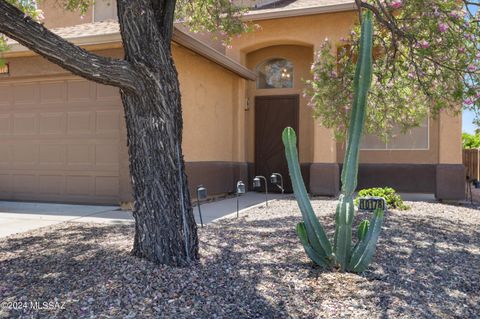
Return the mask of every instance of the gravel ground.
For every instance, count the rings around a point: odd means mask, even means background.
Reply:
[[[294,232],[294,226],[301,218],[296,204],[293,200],[274,201],[266,212],[264,208],[252,209],[239,218],[227,219],[199,230],[201,245],[201,261],[192,267],[181,269],[155,265],[128,255],[132,244],[133,228],[129,225],[115,225],[67,223],[45,228],[0,240],[0,299],[3,303],[0,309],[0,318],[208,318],[480,318],[480,212],[477,207],[466,207],[424,202],[407,203],[413,207],[407,212],[391,211],[387,214],[375,261],[367,272],[362,275],[326,272],[314,267],[307,258]],[[333,215],[335,200],[314,200],[314,207],[330,234],[333,230]]]

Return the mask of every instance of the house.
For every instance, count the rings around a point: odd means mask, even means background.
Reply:
[[[344,152],[342,144],[335,141],[332,132],[314,121],[306,100],[302,95],[303,79],[307,79],[315,51],[326,37],[335,41],[348,34],[357,17],[353,0],[298,0],[277,2],[251,1],[253,8],[245,17],[260,25],[260,29],[234,39],[231,47],[225,48],[212,41],[210,37],[194,35],[176,28],[173,38],[173,54],[179,73],[183,104],[184,130],[183,146],[189,183],[193,191],[199,183],[205,185],[211,194],[232,193],[238,180],[251,182],[255,175],[283,174],[288,184],[288,175],[280,134],[285,125],[294,127],[299,135],[298,146],[302,172],[310,192],[316,195],[336,196],[340,187],[340,174]],[[3,55],[8,64],[8,72],[0,76],[0,199],[112,204],[131,199],[125,126],[118,89],[87,81],[72,75],[18,44],[12,43],[11,50]],[[436,120],[430,119],[406,135],[399,134],[387,144],[368,136],[364,139],[360,156],[359,187],[390,186],[405,192],[431,193],[440,199],[462,199],[464,195],[464,170],[461,151],[461,118],[442,113]],[[82,17],[59,9],[53,1],[45,1],[46,26],[70,41],[98,54],[121,58],[123,54],[118,25],[115,21],[115,6],[99,1]]]

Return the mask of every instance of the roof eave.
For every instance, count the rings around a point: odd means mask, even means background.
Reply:
[[[352,3],[347,3],[327,5],[314,7],[302,8],[286,10],[280,10],[264,12],[259,12],[251,11],[243,16],[242,19],[252,21],[266,20],[284,18],[300,16],[312,15],[324,13],[332,13],[339,12],[352,11],[356,10],[355,2],[350,2]]]
[[[181,31],[175,28],[173,34],[172,41],[198,54],[215,63],[247,80],[256,80],[256,74],[242,65],[226,56],[200,41]],[[66,38],[66,40],[76,45],[84,47],[109,44],[121,43],[122,39],[120,33],[116,32],[117,33],[111,33],[98,35]],[[9,50],[2,55],[6,58],[18,56],[22,56],[31,51],[27,48],[18,43],[14,43],[9,46]]]

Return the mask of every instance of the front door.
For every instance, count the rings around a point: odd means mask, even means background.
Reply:
[[[256,176],[265,176],[269,182],[271,173],[278,173],[282,175],[284,179],[284,187],[286,192],[292,192],[292,188],[288,170],[288,165],[285,157],[284,148],[281,136],[285,127],[289,126],[295,129],[298,135],[299,95],[286,95],[284,96],[260,96],[255,98],[255,172]],[[268,182],[269,186],[268,188],[269,192],[281,192],[278,188]]]

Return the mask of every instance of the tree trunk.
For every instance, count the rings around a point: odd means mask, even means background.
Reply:
[[[127,126],[131,176],[135,203],[133,212],[136,223],[136,230],[133,251],[134,255],[159,263],[178,266],[184,266],[198,259],[198,247],[197,228],[193,215],[182,153],[182,114],[178,75],[172,58],[170,45],[171,31],[160,27],[152,7],[147,0],[125,1],[117,1],[126,60],[132,63],[141,76],[137,84],[138,88],[136,92],[122,91],[122,98]]]
[[[173,81],[172,88],[167,97],[157,94],[159,88],[154,87],[155,83],[145,86],[144,94],[140,97],[133,94],[123,93],[122,98],[124,106],[127,126],[131,176],[135,202],[134,213],[136,224],[136,230],[133,251],[134,255],[159,263],[172,265],[183,266],[194,260],[198,259],[198,247],[196,223],[193,216],[181,147],[181,125],[180,98],[177,81]],[[162,111],[158,106],[163,105]]]
[[[33,20],[7,1],[0,0],[0,32],[6,35],[63,68],[89,80],[120,88],[127,127],[130,167],[135,204],[133,213],[136,221],[136,231],[134,241],[133,254],[154,262],[176,266],[184,266],[198,259],[198,247],[197,228],[193,215],[182,153],[182,115],[178,76],[172,59],[171,44],[175,4],[175,0],[117,0],[118,14],[125,55],[124,61],[98,56],[64,40]]]

